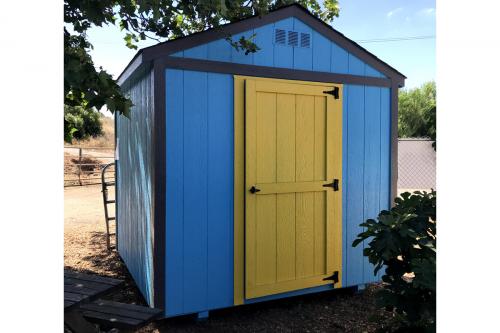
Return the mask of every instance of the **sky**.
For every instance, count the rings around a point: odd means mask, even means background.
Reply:
[[[435,0],[421,0],[417,1],[405,0],[385,0],[381,1],[367,0],[338,0],[341,8],[339,17],[334,20],[332,26],[347,37],[355,41],[363,41],[377,39],[423,36],[435,36]],[[359,44],[408,77],[405,84],[405,88],[415,88],[428,81],[435,79],[435,38],[424,39],[361,43]],[[101,66],[116,78],[122,71],[137,51],[126,48],[123,38],[124,33],[114,26],[107,27],[90,29],[88,33],[90,42],[94,45],[94,50],[90,52],[96,66]],[[140,48],[156,44],[156,41],[149,40],[139,43]]]

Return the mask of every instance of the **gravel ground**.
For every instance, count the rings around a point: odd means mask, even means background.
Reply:
[[[220,310],[211,311],[209,320],[201,322],[195,321],[192,315],[162,320],[142,328],[139,332],[301,332],[374,332],[378,328],[383,328],[389,319],[385,312],[377,309],[375,305],[374,292],[381,286],[371,285],[364,292],[354,293],[352,289],[345,289],[272,301]],[[64,257],[65,267],[85,273],[121,278],[126,281],[125,287],[106,298],[128,303],[145,304],[143,299],[122,262],[115,251],[107,252],[105,244],[105,227],[103,216],[100,189],[99,185],[65,189],[65,242]]]

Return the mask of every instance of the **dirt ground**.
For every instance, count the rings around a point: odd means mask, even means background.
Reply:
[[[381,286],[373,285],[356,294],[352,289],[345,289],[272,301],[220,310],[211,311],[209,320],[196,322],[193,316],[186,316],[162,320],[147,326],[138,331],[142,333],[153,332],[306,332],[373,332],[388,325],[389,317],[385,312],[376,308],[374,294]],[[115,251],[107,252],[105,242],[105,228],[101,186],[90,186],[65,188],[65,240],[64,257],[65,267],[82,272],[120,278],[126,281],[125,288],[105,298],[128,303],[145,304],[143,299],[123,264]]]

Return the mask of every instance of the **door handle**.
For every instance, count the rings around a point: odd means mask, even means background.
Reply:
[[[334,191],[338,191],[339,189],[339,181],[338,179],[334,179],[332,183],[322,185],[324,186],[322,187],[332,187]]]
[[[254,186],[252,186],[249,191],[251,192],[249,193],[255,194],[257,192],[262,191]]]

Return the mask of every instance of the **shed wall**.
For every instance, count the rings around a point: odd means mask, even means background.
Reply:
[[[249,38],[255,34],[255,42],[260,49],[255,53],[245,55],[243,51],[238,51],[229,44],[226,40],[222,39],[188,49],[183,51],[177,52],[174,56],[189,58],[274,67],[345,74],[385,78],[384,75],[345,50],[295,17],[289,18],[232,36],[233,41],[237,41],[242,36]],[[281,29],[307,33],[311,34],[311,48],[274,44],[274,33],[275,29]]]
[[[151,228],[152,204],[152,170],[153,166],[152,145],[153,105],[153,75],[150,69],[140,69],[128,83],[122,87],[130,97],[134,105],[131,110],[129,119],[122,115],[117,115],[116,129],[118,158],[117,163],[117,196],[118,250],[128,269],[146,300],[152,305],[152,239]]]
[[[233,302],[233,143],[234,138],[233,117],[233,75],[171,69],[166,69],[166,145],[167,173],[166,188],[166,315],[170,316],[230,306]],[[355,85],[344,85],[343,126],[343,286],[351,286],[380,280],[373,276],[373,266],[362,256],[362,247],[352,248],[351,243],[362,230],[359,224],[370,218],[375,218],[381,209],[389,209],[390,177],[390,89]],[[349,72],[364,64],[345,62],[343,70]]]

